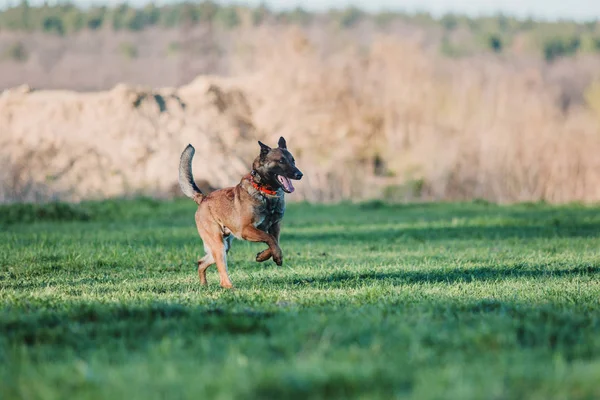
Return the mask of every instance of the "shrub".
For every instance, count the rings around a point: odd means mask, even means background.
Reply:
[[[410,180],[400,185],[394,185],[386,186],[383,191],[383,199],[388,202],[395,202],[414,201],[414,200],[422,197],[425,184],[424,179],[413,179],[415,180]]]
[[[135,31],[140,31],[145,28],[145,27],[148,22],[145,15],[143,11],[139,10],[129,9],[124,17],[124,25],[128,30]]]
[[[119,46],[119,51],[124,57],[128,59],[132,59],[137,58],[138,54],[138,52],[137,47],[133,44],[129,42],[122,42]]]
[[[261,5],[253,10],[252,11],[252,21],[253,25],[260,25],[266,21],[270,14],[270,12],[268,8],[263,4],[261,4]]]
[[[43,31],[47,33],[55,34],[59,35],[64,36],[65,30],[62,19],[56,16],[48,16],[43,21]]]
[[[581,39],[577,36],[573,36],[569,37],[553,37],[546,40],[543,44],[543,49],[544,57],[546,61],[551,62],[559,58],[573,55],[579,50],[581,43]]]
[[[455,58],[461,57],[467,55],[468,51],[465,48],[453,43],[446,35],[442,40],[440,47],[440,52],[444,55],[448,57]]]
[[[99,7],[97,8],[92,8],[86,15],[87,18],[85,23],[88,29],[93,30],[100,29],[103,25],[105,20],[106,14],[106,7]]]
[[[493,52],[497,53],[501,53],[504,47],[502,39],[499,35],[495,34],[491,34],[488,39],[488,43],[489,47]]]
[[[459,21],[457,17],[453,14],[447,14],[442,17],[440,21],[442,25],[445,29],[449,31],[453,30],[458,27]]]
[[[21,42],[15,42],[8,47],[3,53],[3,59],[8,59],[20,62],[25,62],[28,58],[28,53],[23,43]]]
[[[220,24],[226,28],[231,29],[237,27],[241,21],[236,9],[233,7],[221,7],[217,12],[215,16],[216,21]]]
[[[114,30],[119,30],[124,29],[126,24],[125,21],[125,15],[129,10],[129,6],[126,4],[122,4],[112,10],[111,14],[112,26]]]
[[[339,17],[339,23],[341,27],[346,28],[350,28],[354,26],[361,21],[364,17],[364,12],[355,7],[350,7],[344,10],[343,10]]]
[[[160,17],[160,25],[161,25],[167,28],[172,28],[177,26],[180,22],[181,17],[180,16],[180,8],[171,6],[169,7],[165,7],[162,11]]]
[[[174,56],[178,54],[181,50],[181,46],[179,42],[178,42],[175,41],[168,44],[166,52],[168,56]]]
[[[295,9],[285,15],[287,19],[290,23],[294,23],[300,25],[307,25],[311,23],[312,19],[312,14],[300,7],[296,7]]]

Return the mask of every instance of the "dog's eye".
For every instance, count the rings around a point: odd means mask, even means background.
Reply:
[[[285,162],[283,159],[279,159],[278,161],[281,165],[282,164]]]

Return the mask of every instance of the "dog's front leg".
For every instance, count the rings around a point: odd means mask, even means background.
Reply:
[[[280,229],[280,222],[277,222],[270,227],[268,231],[274,238],[278,246],[279,246]],[[271,258],[272,254],[271,250],[272,249],[268,248],[263,251],[257,254],[256,259],[257,262],[263,262]]]
[[[242,234],[242,238],[249,241],[256,242],[261,242],[266,243],[269,247],[270,255],[272,255],[274,261],[278,266],[282,266],[282,252],[278,244],[278,240],[272,235],[266,232],[262,231],[258,229],[252,225],[249,225],[243,228]]]

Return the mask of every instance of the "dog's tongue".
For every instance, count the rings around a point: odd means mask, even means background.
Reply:
[[[292,183],[291,184],[291,180],[286,177],[279,175],[277,177],[279,181],[283,186],[284,190],[289,193],[292,193],[295,189]]]

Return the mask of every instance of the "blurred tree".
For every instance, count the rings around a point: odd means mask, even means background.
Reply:
[[[122,23],[123,23],[123,27],[131,31],[140,31],[146,27],[147,23],[147,19],[145,13],[141,10],[137,10],[132,8],[128,8],[124,13]]]
[[[304,9],[300,7],[296,7],[296,8],[290,11],[285,11],[278,14],[277,19],[278,22],[295,24],[303,26],[309,25],[312,21],[313,15]]]
[[[400,15],[396,13],[387,11],[383,11],[378,13],[374,15],[375,22],[377,26],[384,27],[388,26],[391,22],[397,19],[399,19]]]
[[[103,25],[105,21],[107,11],[105,7],[94,7],[88,11],[86,21],[86,25],[88,29],[93,30],[100,29]]]
[[[166,6],[161,9],[161,11],[159,20],[159,24],[163,27],[168,28],[173,28],[178,25],[181,18],[181,13],[182,9],[178,6]]]
[[[268,8],[264,2],[261,2],[259,6],[252,11],[252,22],[255,26],[263,24],[269,17],[271,14],[270,10]]]
[[[214,19],[219,9],[219,7],[215,2],[211,1],[205,1],[201,3],[197,6],[198,15],[197,20],[201,22],[212,22]]]
[[[160,18],[161,10],[152,2],[143,7],[143,11],[145,23],[145,25],[148,25],[153,26],[158,24]]]
[[[436,22],[432,15],[430,13],[426,12],[418,12],[410,19],[413,21],[418,24],[425,26],[429,26],[434,24]]]
[[[64,22],[63,25],[67,33],[72,33],[77,32],[84,28],[86,24],[85,23],[85,14],[75,7],[71,7],[65,11],[63,19]]]
[[[364,18],[365,14],[363,11],[355,7],[348,7],[341,12],[339,16],[339,25],[344,28],[350,28],[354,26],[358,23]]]
[[[10,30],[22,30],[29,31],[33,29],[31,18],[31,9],[27,0],[22,0],[17,5],[0,12],[0,25]]]
[[[443,16],[440,20],[440,22],[444,28],[445,29],[449,31],[453,30],[457,27],[459,23],[458,19],[455,14],[449,13]]]
[[[222,26],[226,28],[231,29],[236,27],[241,23],[240,18],[235,7],[233,6],[223,6],[225,7],[220,7],[217,11],[215,15],[215,21]]]
[[[447,14],[437,20],[428,13],[407,14],[391,12],[367,13],[356,7],[350,7],[340,10],[333,10],[321,15],[309,12],[299,7],[274,14],[264,3],[254,7],[242,7],[218,4],[211,0],[168,3],[160,6],[153,2],[138,7],[130,6],[127,1],[114,6],[82,8],[74,5],[68,0],[47,1],[44,5],[31,6],[28,0],[11,0],[14,6],[6,8],[0,13],[0,30],[39,31],[53,34],[64,35],[84,29],[97,30],[104,27],[119,30],[139,31],[155,25],[168,29],[179,28],[184,12],[193,25],[213,22],[226,29],[235,28],[241,24],[243,15],[253,25],[264,24],[270,20],[290,24],[309,25],[315,21],[323,23],[330,21],[345,29],[353,29],[361,20],[369,20],[382,29],[396,19],[426,28],[438,27],[449,33],[461,28],[460,34],[453,34],[452,41],[440,38],[438,43],[443,53],[454,56],[479,49],[498,53],[513,49],[507,45],[518,36],[522,44],[520,49],[538,51],[550,62],[561,57],[571,56],[579,52],[599,52],[600,26],[596,20],[583,22],[563,21],[551,22],[535,21],[530,18],[521,20],[501,14],[493,16],[473,18],[464,15]]]
[[[19,7],[21,10],[22,25],[23,29],[28,31],[33,29],[33,27],[31,23],[31,12],[28,0],[22,0],[20,5]]]
[[[578,50],[580,48],[581,42],[580,38],[578,36],[566,37],[555,36],[547,39],[543,45],[543,50],[544,58],[549,62],[555,61],[558,58],[562,57],[571,56],[575,54]]]
[[[123,3],[110,11],[112,26],[114,30],[120,30],[125,28],[125,16],[129,9],[128,3]]]
[[[502,39],[499,34],[490,34],[488,38],[488,40],[489,48],[496,53],[501,53],[503,50],[503,43]]]
[[[598,21],[596,20],[592,20],[584,23],[584,26],[587,31],[592,32],[596,32],[596,30],[598,26]]]
[[[62,20],[57,16],[48,16],[43,19],[43,31],[47,33],[56,34],[61,36],[65,33],[65,29]]]
[[[500,32],[508,32],[510,28],[510,21],[508,17],[501,13],[499,13],[496,17],[497,26]]]
[[[523,31],[529,31],[534,29],[536,25],[535,21],[530,17],[527,18],[519,24],[518,30],[519,29]]]

